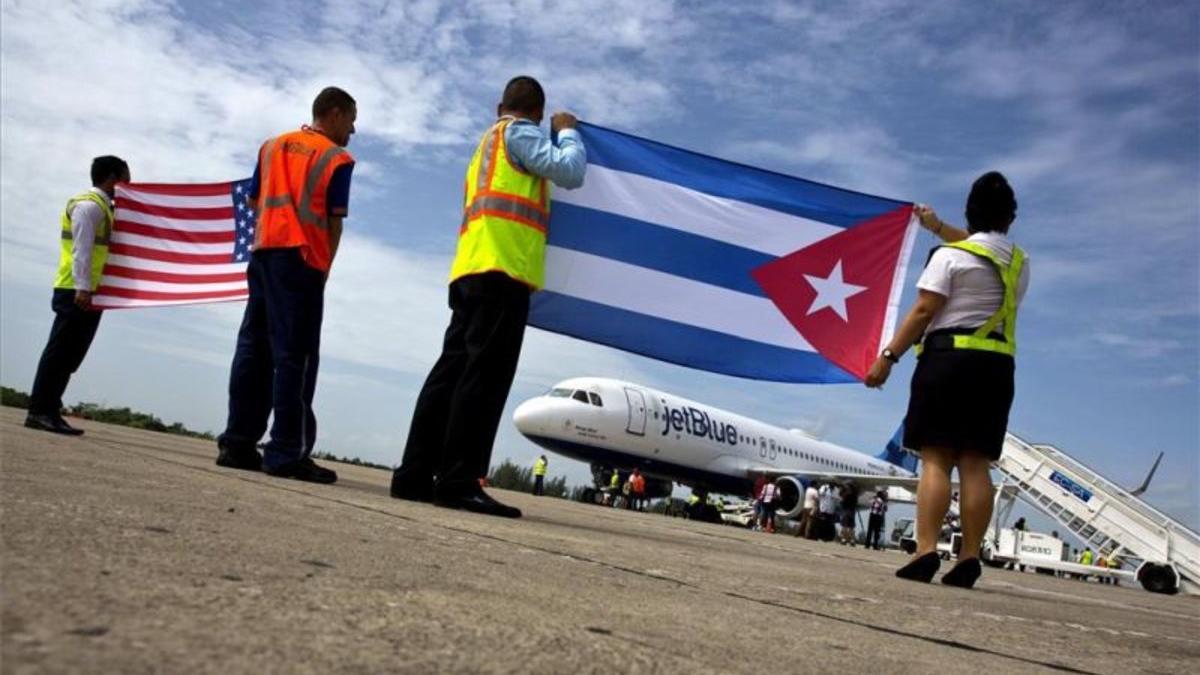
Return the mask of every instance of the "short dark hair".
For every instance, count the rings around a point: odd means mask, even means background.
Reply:
[[[336,109],[347,112],[356,107],[356,101],[345,91],[340,88],[331,86],[323,89],[315,98],[312,105],[312,114],[314,120],[321,118]]]
[[[129,171],[127,163],[119,157],[109,155],[94,158],[91,165],[90,175],[93,186],[99,186],[111,179],[119,179]]]
[[[543,108],[545,104],[545,96],[543,88],[537,80],[529,76],[522,75],[513,78],[506,84],[500,105],[502,109],[525,113],[533,113]]]
[[[970,233],[987,232],[1007,233],[1017,211],[1017,203],[1014,192],[1004,176],[996,171],[990,171],[979,177],[973,184],[967,200],[965,215]]]

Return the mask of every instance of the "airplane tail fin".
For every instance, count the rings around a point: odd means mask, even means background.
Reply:
[[[901,424],[882,452],[876,458],[890,463],[912,472],[916,472],[919,458],[903,449],[904,423]]]

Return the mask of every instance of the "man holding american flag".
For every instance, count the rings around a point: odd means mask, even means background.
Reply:
[[[114,156],[101,156],[93,160],[90,173],[93,187],[69,200],[61,218],[60,261],[55,283],[52,305],[55,317],[47,344],[40,359],[32,389],[26,427],[67,435],[81,435],[83,431],[70,426],[61,416],[62,396],[72,375],[83,362],[98,328],[102,312],[92,304],[93,294],[100,282],[109,251],[110,237],[114,223],[113,198],[117,183],[127,183],[131,177],[126,161]]]
[[[257,216],[250,259],[246,272],[249,294],[231,369],[229,415],[225,432],[218,439],[218,465],[319,483],[335,483],[337,473],[317,465],[309,458],[316,438],[316,421],[311,405],[315,391],[325,282],[339,243],[347,208],[353,157],[344,149],[355,130],[356,103],[348,93],[333,86],[322,90],[313,103],[313,124],[266,141],[260,148],[256,169],[248,193]],[[274,419],[262,457],[255,448],[273,411]]]

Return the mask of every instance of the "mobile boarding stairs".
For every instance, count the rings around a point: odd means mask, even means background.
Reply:
[[[1020,496],[1072,533],[1101,556],[1114,555],[1126,565],[1132,564],[1134,571],[1123,571],[1148,590],[1166,593],[1186,592],[1200,595],[1200,535],[1138,498],[1147,487],[1154,470],[1141,487],[1133,490],[1121,488],[1054,446],[1029,443],[1010,433],[1006,438],[1004,452],[994,467],[1004,476],[1004,484],[997,497],[995,531],[1000,532],[1000,523],[1008,517],[1016,496]]]

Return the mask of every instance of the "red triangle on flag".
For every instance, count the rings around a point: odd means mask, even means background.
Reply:
[[[913,206],[906,205],[856,225],[753,270],[752,276],[793,326],[822,356],[860,379],[864,378],[883,346],[884,325],[897,278],[896,269],[901,260]]]

